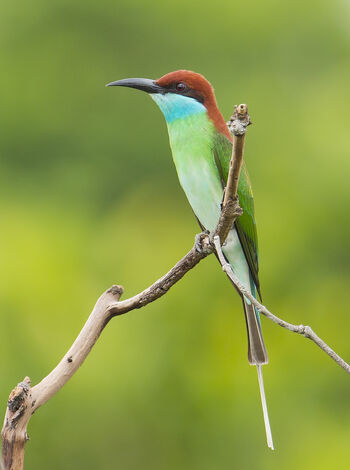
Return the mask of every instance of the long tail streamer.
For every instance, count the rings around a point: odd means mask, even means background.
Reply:
[[[266,435],[268,447],[274,450],[274,448],[271,430],[268,413],[266,400],[264,386],[262,370],[262,366],[261,364],[257,364],[257,369],[259,385],[262,405],[265,425]]]

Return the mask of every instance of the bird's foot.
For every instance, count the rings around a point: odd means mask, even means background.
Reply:
[[[195,238],[195,246],[196,250],[200,253],[206,254],[210,254],[213,250],[210,241],[210,235],[209,231],[204,231],[201,233],[196,235]]]

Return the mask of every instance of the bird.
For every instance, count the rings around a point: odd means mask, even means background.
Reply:
[[[165,74],[157,80],[143,78],[126,78],[109,83],[105,86],[118,86],[136,89],[149,93],[164,115],[167,125],[171,150],[180,183],[191,207],[202,229],[212,232],[216,227],[220,214],[224,188],[227,180],[232,150],[232,137],[227,125],[218,107],[213,87],[203,75],[189,70],[179,70]],[[234,223],[222,248],[226,260],[243,285],[247,288],[255,298],[261,297],[260,284],[258,275],[259,267],[257,232],[255,219],[253,194],[245,163],[242,164],[237,194],[243,213]],[[265,395],[262,371],[262,365],[268,364],[268,357],[263,338],[259,312],[247,298],[241,294],[246,323],[248,340],[248,362],[257,367],[267,442],[270,449],[274,448]]]

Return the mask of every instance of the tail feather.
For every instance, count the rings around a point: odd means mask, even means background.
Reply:
[[[263,412],[265,427],[267,441],[268,447],[274,450],[274,448],[271,430],[268,413],[266,400],[263,380],[262,367],[260,364],[257,364],[257,368],[259,385],[262,404]]]
[[[253,305],[247,302],[247,300],[243,297],[243,301],[246,323],[247,327],[248,341],[248,360],[250,364],[255,365],[268,364],[268,357],[264,342],[262,335],[261,329],[257,315],[255,309]]]
[[[250,364],[257,366],[258,377],[261,399],[264,419],[266,435],[268,447],[274,449],[273,441],[269,419],[265,394],[262,370],[262,365],[268,363],[268,357],[263,338],[260,323],[257,314],[253,305],[247,302],[247,301],[243,296],[243,300],[248,336],[248,359]]]

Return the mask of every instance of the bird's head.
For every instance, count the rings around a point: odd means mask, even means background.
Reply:
[[[121,86],[133,88],[149,93],[156,102],[165,116],[168,123],[181,118],[198,113],[207,112],[210,119],[212,120],[218,131],[232,139],[224,120],[217,106],[213,88],[209,82],[200,74],[186,70],[179,70],[167,74],[156,80],[141,78],[132,78],[115,81],[108,84],[107,86]]]

